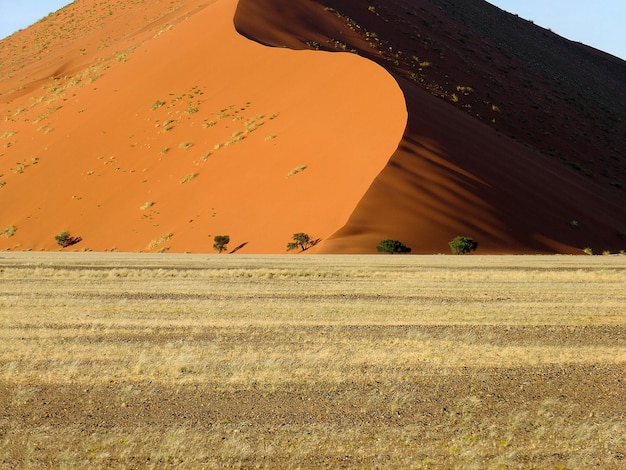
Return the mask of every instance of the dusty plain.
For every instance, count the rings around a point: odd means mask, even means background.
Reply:
[[[626,256],[248,256],[5,252],[0,255],[0,468],[592,468],[617,469],[626,466],[625,364],[626,360]]]

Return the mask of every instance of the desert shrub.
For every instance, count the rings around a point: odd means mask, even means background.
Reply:
[[[193,146],[193,143],[188,142],[184,141],[186,142],[182,142],[179,144],[179,148],[184,149],[182,150],[187,150]]]
[[[303,171],[307,169],[307,166],[305,165],[299,165],[290,171],[287,175],[288,178],[302,172]]]
[[[377,252],[394,254],[395,253],[407,253],[411,252],[411,248],[408,247],[401,242],[397,240],[390,239],[387,239],[380,241],[376,248]]]
[[[198,176],[198,173],[194,172],[192,172],[181,179],[179,182],[182,184],[189,182]]]
[[[314,245],[315,241],[312,240],[308,234],[300,232],[301,233],[295,233],[292,237],[293,241],[287,244],[287,251],[290,251],[299,248],[304,251]]]
[[[0,231],[0,236],[7,238],[9,238],[13,236],[17,230],[17,227],[13,225],[11,225],[6,228],[6,229],[1,232]]]
[[[63,248],[65,248],[73,245],[78,243],[83,239],[80,237],[72,237],[69,232],[63,231],[55,236],[55,240],[57,244]]]
[[[214,237],[214,241],[213,248],[221,254],[226,248],[228,243],[230,242],[230,237],[227,235],[217,235]]]
[[[583,249],[583,252],[588,255],[593,255],[593,250],[591,249],[593,248],[587,247]]]
[[[469,253],[476,250],[479,244],[470,237],[458,236],[448,243],[453,254],[461,255]]]
[[[153,240],[147,245],[147,249],[153,249],[160,245],[167,242],[168,240],[172,238],[174,234],[172,233],[168,233],[163,235],[158,239],[154,240]]]

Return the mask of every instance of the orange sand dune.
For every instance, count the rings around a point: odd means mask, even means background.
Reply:
[[[17,229],[11,237],[0,237],[0,249],[58,249],[53,237],[64,229],[83,240],[71,249],[211,252],[213,235],[230,234],[231,249],[244,244],[241,252],[282,253],[293,233],[303,231],[323,240],[344,225],[378,173],[382,170],[399,143],[407,118],[404,98],[395,80],[381,67],[355,55],[267,48],[242,37],[233,28],[236,0],[215,0],[199,4],[191,0],[175,2],[109,2],[83,1],[71,5],[41,23],[3,42],[0,96],[2,146],[0,160],[0,231],[12,226]],[[8,61],[13,50],[38,41],[47,44],[22,61]],[[79,24],[80,31],[64,34]]]
[[[371,253],[379,241],[386,238],[400,239],[418,253],[449,252],[448,242],[457,235],[470,236],[479,241],[480,253],[580,252],[584,247],[616,251],[625,247],[626,207],[623,191],[596,182],[557,161],[511,139],[484,123],[481,115],[467,112],[472,106],[489,115],[493,123],[500,122],[501,110],[477,99],[458,110],[448,101],[467,102],[479,92],[455,89],[448,82],[441,85],[432,83],[423,68],[441,80],[451,81],[454,75],[472,80],[465,56],[456,50],[458,42],[451,34],[461,27],[454,18],[442,16],[443,9],[437,1],[422,1],[408,8],[406,2],[392,1],[367,9],[358,0],[294,2],[286,0],[241,0],[235,24],[243,34],[264,44],[299,49],[317,43],[324,49],[336,50],[339,42],[381,63],[397,78],[406,98],[409,115],[408,125],[399,148],[360,202],[346,225],[312,252]],[[526,98],[514,112],[525,124],[537,106]],[[542,116],[528,134],[534,143],[549,136]],[[416,63],[416,53],[423,57],[436,42],[440,52],[432,58],[442,63]],[[322,29],[309,19],[318,17],[324,10],[333,16]],[[479,72],[485,67],[485,77],[498,72],[489,64],[485,66],[473,65]],[[460,31],[461,45],[475,32]],[[597,125],[594,120],[578,123],[578,116],[571,116],[576,125]],[[444,45],[460,57],[443,55]],[[497,83],[511,78],[500,72],[501,77],[492,78]],[[563,141],[559,149],[566,151],[571,142]],[[415,43],[427,44],[417,53]],[[606,157],[604,164],[611,167],[612,160]],[[463,11],[475,8],[471,1]],[[457,93],[447,95],[446,87]],[[513,94],[508,100],[519,100]]]
[[[397,238],[419,253],[449,252],[447,243],[456,235],[472,236],[479,242],[479,253],[579,252],[585,247],[615,251],[626,248],[626,84],[625,62],[570,42],[479,0],[437,0],[366,2],[359,0],[156,0],[152,2],[116,0],[84,0],[72,4],[30,28],[0,42],[0,249],[58,249],[53,237],[64,229],[83,240],[71,249],[145,251],[212,252],[212,236],[227,233],[232,239],[229,249],[245,253],[284,253],[293,232],[306,232],[322,241],[309,253],[371,253],[383,238]]]
[[[579,252],[593,241],[597,250],[619,246],[617,222],[624,219],[624,207],[613,201],[608,190],[595,187],[587,180],[546,157],[531,151],[463,113],[449,113],[449,104],[421,90],[403,85],[411,112],[408,127],[399,149],[357,207],[346,226],[333,235],[323,247],[325,251],[362,252],[385,237],[403,240],[418,253],[449,253],[447,242],[457,235],[468,235],[479,241],[480,253],[508,253]]]

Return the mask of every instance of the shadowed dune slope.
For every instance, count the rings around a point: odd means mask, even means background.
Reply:
[[[230,234],[229,248],[251,253],[283,253],[293,233],[304,232],[323,240],[343,226],[399,144],[408,117],[401,88],[384,68],[357,55],[269,48],[240,36],[232,26],[237,0],[190,0],[143,2],[81,0],[70,5],[28,29],[0,42],[0,186],[0,249],[57,249],[54,236],[64,230],[83,241],[69,249],[144,251],[212,252],[213,235]]]
[[[396,77],[408,102],[409,120],[401,145],[354,211],[347,224],[316,250],[322,252],[371,252],[382,238],[397,238],[413,248],[414,253],[448,252],[447,242],[458,234],[475,237],[482,253],[580,252],[583,247],[615,251],[626,248],[626,177],[626,62],[564,39],[483,2],[438,0],[369,2],[353,0],[331,1],[241,0],[235,22],[239,32],[263,44],[301,49],[350,50],[380,63]]]

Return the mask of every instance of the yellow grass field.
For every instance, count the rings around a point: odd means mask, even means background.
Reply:
[[[626,256],[269,256],[2,252],[0,256],[0,469],[60,468],[459,468],[624,469],[626,460]]]

